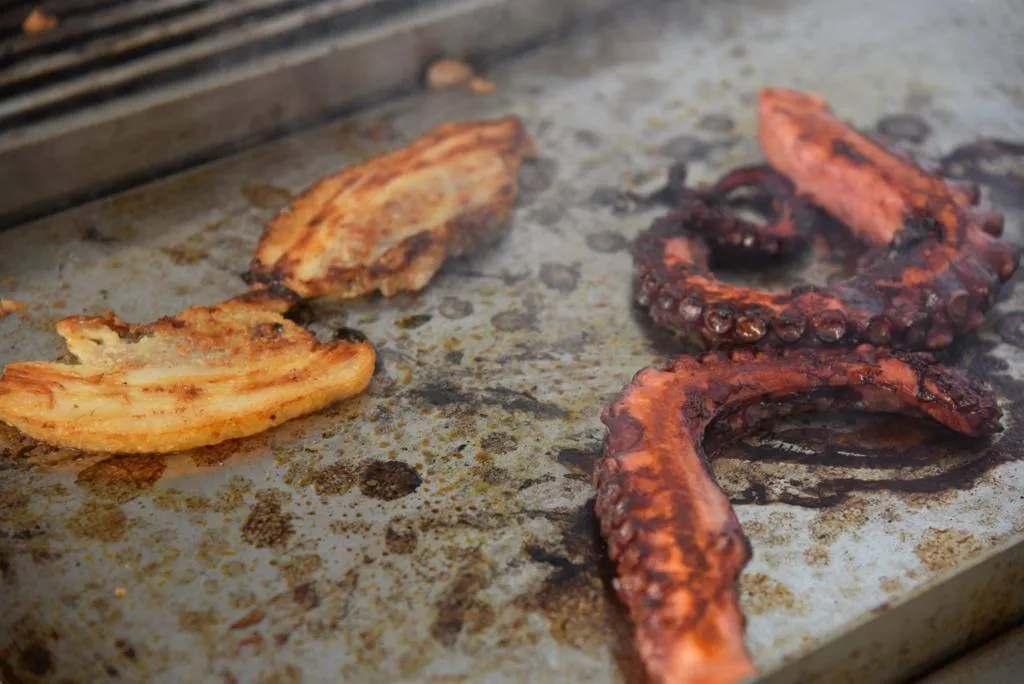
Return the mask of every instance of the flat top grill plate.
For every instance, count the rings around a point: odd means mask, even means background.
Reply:
[[[545,158],[525,169],[515,226],[502,245],[473,259],[451,263],[421,295],[314,308],[312,327],[320,332],[356,327],[378,345],[383,367],[367,395],[251,439],[174,456],[112,459],[27,444],[11,431],[0,432],[0,649],[0,661],[23,681],[634,681],[640,676],[626,621],[610,597],[608,567],[596,536],[588,477],[603,434],[598,413],[639,368],[665,360],[673,347],[647,331],[631,307],[629,241],[655,214],[613,207],[616,188],[655,185],[673,158],[690,160],[698,181],[758,158],[754,116],[755,90],[766,83],[818,90],[843,114],[869,130],[886,115],[909,114],[931,128],[919,150],[938,155],[980,135],[1010,138],[1024,129],[1023,15],[1000,1],[811,2],[671,4],[505,63],[488,73],[499,89],[488,98],[455,91],[417,95],[81,209],[0,234],[0,293],[29,303],[28,317],[0,320],[0,362],[56,357],[63,351],[52,324],[64,315],[108,309],[139,322],[234,295],[263,225],[288,198],[325,174],[404,143],[440,121],[518,113],[535,136]],[[1021,292],[998,305],[985,329],[958,353],[958,363],[997,387],[1005,400],[1007,431],[992,445],[965,444],[913,421],[852,418],[792,424],[718,453],[714,468],[756,549],[742,583],[751,649],[765,671],[807,651],[822,639],[1024,532],[1024,465],[1021,460],[1024,302]],[[994,170],[988,193],[1008,214],[1008,235],[1020,237],[1020,161]],[[821,280],[826,269],[810,265],[793,276]],[[781,285],[780,275],[765,272],[747,281]]]

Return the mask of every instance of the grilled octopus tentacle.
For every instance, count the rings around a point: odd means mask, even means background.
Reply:
[[[602,420],[607,427],[603,457],[595,472],[597,514],[619,575],[615,585],[635,624],[637,646],[651,676],[661,684],[737,682],[755,670],[744,644],[745,619],[738,603],[737,579],[752,553],[731,506],[711,474],[700,442],[707,428],[717,418],[727,422],[728,432],[746,431],[768,418],[798,410],[834,409],[891,412],[927,417],[968,436],[984,436],[1000,431],[1000,410],[987,390],[923,354],[896,352],[865,346],[852,349],[796,350],[766,353],[743,350],[680,358],[664,369],[647,368],[637,374],[616,401],[603,410]]]
[[[648,307],[655,322],[678,334],[695,337],[710,346],[783,344],[792,346],[849,345],[867,342],[909,349],[939,349],[952,343],[956,335],[979,328],[1001,285],[1011,277],[1019,263],[1018,248],[996,237],[1002,230],[1001,214],[977,209],[977,188],[964,188],[920,168],[906,157],[893,153],[836,118],[825,101],[814,95],[781,89],[766,89],[761,94],[759,120],[762,147],[775,172],[758,176],[766,180],[784,176],[792,183],[784,190],[768,190],[776,196],[804,197],[848,226],[853,233],[873,249],[857,276],[828,287],[801,287],[784,294],[723,284],[709,273],[709,233],[714,233],[714,211],[724,195],[757,175],[749,168],[741,169],[708,190],[679,191],[683,200],[676,210],[659,219],[636,240],[634,249],[636,298],[642,306]],[[733,236],[737,229],[724,224],[723,235]]]
[[[634,243],[636,302],[647,308],[655,322],[679,335],[695,337],[711,347],[759,344],[785,344],[791,346],[850,345],[864,342],[909,349],[936,349],[951,345],[954,335],[979,328],[1000,287],[1016,270],[1020,256],[1016,247],[976,229],[967,232],[963,244],[956,246],[940,240],[928,219],[911,220],[890,247],[877,250],[862,262],[860,274],[826,287],[797,287],[784,294],[724,283],[715,279],[708,268],[709,248],[704,239],[690,233],[685,213],[672,212],[658,219]]]
[[[691,231],[707,239],[712,247],[738,248],[768,255],[791,253],[805,241],[815,217],[808,201],[795,193],[794,186],[789,180],[766,165],[747,166],[732,170],[713,184],[701,187],[686,186],[687,167],[681,163],[671,167],[667,185],[654,197],[673,206],[683,215]],[[765,221],[759,222],[744,217],[740,210],[761,216]]]

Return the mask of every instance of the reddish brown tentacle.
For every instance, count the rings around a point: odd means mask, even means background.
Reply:
[[[677,211],[655,221],[633,244],[638,301],[657,324],[681,336],[693,338],[711,348],[748,345],[845,346],[868,342],[906,349],[935,349],[951,345],[954,335],[979,328],[1001,285],[1014,273],[1020,254],[1014,246],[976,230],[969,231],[965,243],[958,248],[945,243],[933,232],[912,222],[906,230],[910,237],[896,240],[891,248],[875,251],[857,275],[826,287],[798,287],[785,294],[723,283],[714,278],[708,267],[709,249],[703,238],[689,234],[685,215]]]
[[[636,643],[650,675],[659,684],[723,684],[737,682],[755,670],[744,644],[745,619],[740,609],[736,581],[752,554],[734,513],[711,473],[700,441],[713,420],[728,414],[725,430],[742,432],[771,417],[802,410],[834,409],[891,412],[927,417],[968,436],[984,436],[1000,431],[1000,412],[991,394],[983,387],[935,362],[931,357],[863,346],[852,349],[796,350],[768,353],[746,351],[681,358],[666,368],[641,370],[601,417],[607,428],[603,457],[596,470],[597,514],[619,575],[615,585],[636,626]]]

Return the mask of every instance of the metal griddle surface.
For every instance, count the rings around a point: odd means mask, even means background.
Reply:
[[[932,129],[918,149],[938,156],[980,135],[1011,138],[1024,131],[1024,18],[1009,1],[771,2],[665,6],[505,63],[489,72],[499,91],[488,98],[455,92],[416,95],[120,196],[0,234],[0,293],[30,303],[27,317],[0,321],[0,363],[61,355],[53,323],[64,315],[108,309],[137,322],[234,295],[262,225],[290,196],[325,174],[393,147],[446,120],[520,114],[540,144],[545,160],[526,168],[515,226],[499,248],[451,265],[420,295],[313,308],[311,328],[326,334],[343,327],[359,329],[378,345],[383,367],[367,395],[242,442],[166,457],[106,458],[38,446],[0,429],[0,660],[14,681],[360,681],[635,681],[640,674],[623,614],[609,595],[609,572],[592,518],[588,477],[602,434],[598,412],[639,368],[665,360],[673,347],[647,330],[630,305],[628,241],[655,213],[608,206],[616,188],[656,183],[673,157],[689,159],[699,180],[758,157],[753,100],[760,84],[781,84],[820,91],[845,115],[869,130],[884,116],[908,114]],[[750,646],[765,671],[810,650],[826,637],[957,570],[1024,531],[1024,414],[1024,292],[1000,303],[983,332],[959,351],[957,362],[996,385],[1005,399],[1007,431],[993,444],[964,443],[921,423],[849,417],[780,426],[772,435],[714,449],[716,472],[756,549],[742,583]],[[1008,212],[1008,235],[1021,233],[1020,165],[1000,168],[987,196]],[[769,285],[827,276],[820,267],[756,275]],[[992,587],[979,616],[1003,599]]]

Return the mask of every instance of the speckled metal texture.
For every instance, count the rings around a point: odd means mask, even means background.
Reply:
[[[0,294],[29,304],[25,312],[0,321],[0,362],[61,355],[53,323],[64,314],[110,310],[138,322],[235,294],[262,226],[292,195],[326,173],[403,143],[440,121],[518,113],[538,140],[544,158],[524,169],[515,226],[498,248],[449,265],[421,295],[312,307],[303,318],[320,334],[355,327],[376,343],[383,363],[366,395],[249,440],[167,457],[110,458],[44,447],[0,430],[0,673],[12,682],[638,681],[641,675],[595,527],[589,473],[603,437],[598,413],[637,370],[680,351],[631,308],[629,241],[655,214],[620,201],[622,188],[655,185],[672,159],[689,159],[699,180],[758,157],[754,116],[756,87],[771,83],[817,90],[857,125],[936,157],[981,136],[1011,139],[1024,131],[1024,18],[1011,1],[762,1],[703,4],[669,3],[499,65],[487,74],[499,88],[491,97],[450,91],[416,95],[78,210],[0,234]],[[782,425],[772,434],[712,448],[716,472],[756,550],[741,584],[756,665],[769,673],[868,618],[881,621],[905,598],[935,590],[969,563],[1010,547],[1024,530],[1024,292],[1002,300],[984,329],[949,358],[995,386],[1007,411],[1005,432],[993,443],[966,442],[912,420],[845,417]],[[919,645],[951,629],[980,631],[1011,600],[1020,553],[1002,574],[939,598],[963,609],[960,628],[934,618],[878,634],[903,641],[867,673],[907,671],[933,655]],[[1022,160],[974,164],[969,158],[956,172],[986,177],[986,199],[1008,212],[1008,235],[1021,236]],[[750,280],[764,284],[826,277],[823,269],[809,266],[758,273]],[[858,643],[871,650],[870,628]]]

